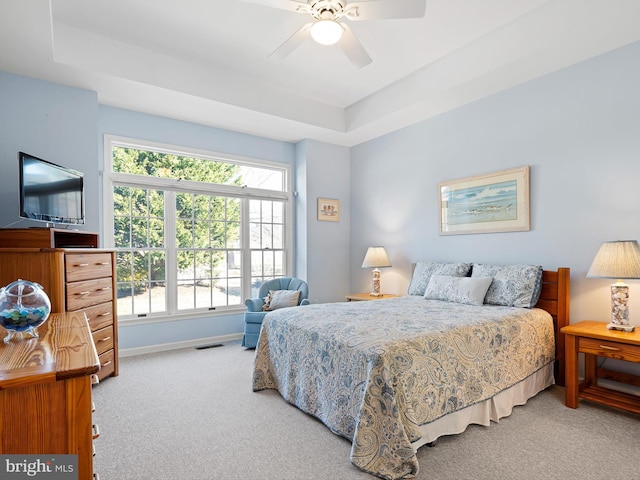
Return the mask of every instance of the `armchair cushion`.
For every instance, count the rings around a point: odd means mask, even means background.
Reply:
[[[296,306],[299,304],[300,290],[271,290],[265,299],[265,303],[262,308],[263,310],[268,311],[276,310],[276,309]]]

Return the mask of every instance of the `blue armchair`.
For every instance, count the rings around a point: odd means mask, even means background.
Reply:
[[[308,286],[306,282],[297,278],[287,277],[282,277],[266,281],[259,287],[258,298],[251,298],[244,301],[247,308],[244,317],[244,334],[242,342],[242,346],[246,348],[255,348],[257,343],[264,316],[269,312],[262,309],[265,304],[264,298],[268,295],[271,290],[275,291],[282,290],[296,290],[301,291],[298,300],[298,305],[306,305],[310,304],[308,297]]]

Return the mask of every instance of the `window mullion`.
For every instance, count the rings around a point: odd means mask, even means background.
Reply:
[[[251,298],[251,284],[252,280],[251,273],[251,253],[250,230],[249,199],[241,199],[241,237],[240,242],[242,261],[242,298]]]
[[[164,218],[165,216],[165,240],[166,262],[166,277],[167,311],[170,314],[178,312],[177,303],[177,256],[176,225],[176,218],[177,214],[176,207],[176,195],[174,191],[165,191]]]

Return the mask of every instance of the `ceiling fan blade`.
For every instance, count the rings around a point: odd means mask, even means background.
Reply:
[[[291,11],[303,13],[310,13],[311,11],[306,1],[302,0],[239,0],[246,3],[250,3],[274,8],[282,9]]]
[[[310,38],[310,30],[313,23],[309,23],[304,25],[291,36],[268,56],[278,59],[283,59],[301,45],[305,41]]]
[[[346,7],[344,16],[352,21],[384,19],[419,18],[424,16],[426,8],[426,0],[372,0],[370,1],[361,1],[349,2]]]
[[[344,31],[342,36],[338,44],[342,49],[345,54],[353,64],[359,68],[361,68],[371,63],[372,59],[349,27],[349,26],[344,23],[340,23]]]

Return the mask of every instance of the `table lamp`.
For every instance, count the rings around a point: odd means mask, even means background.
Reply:
[[[635,327],[629,323],[629,311],[628,307],[629,289],[628,285],[621,281],[625,279],[640,279],[640,245],[637,240],[631,241],[614,241],[602,243],[587,274],[587,278],[614,278],[618,281],[611,285],[611,322],[607,325],[607,329],[631,332]]]
[[[384,247],[378,246],[373,247],[369,247],[366,253],[362,266],[362,268],[373,268],[372,292],[369,294],[375,297],[383,295],[380,289],[380,272],[379,268],[388,267],[392,267]]]

